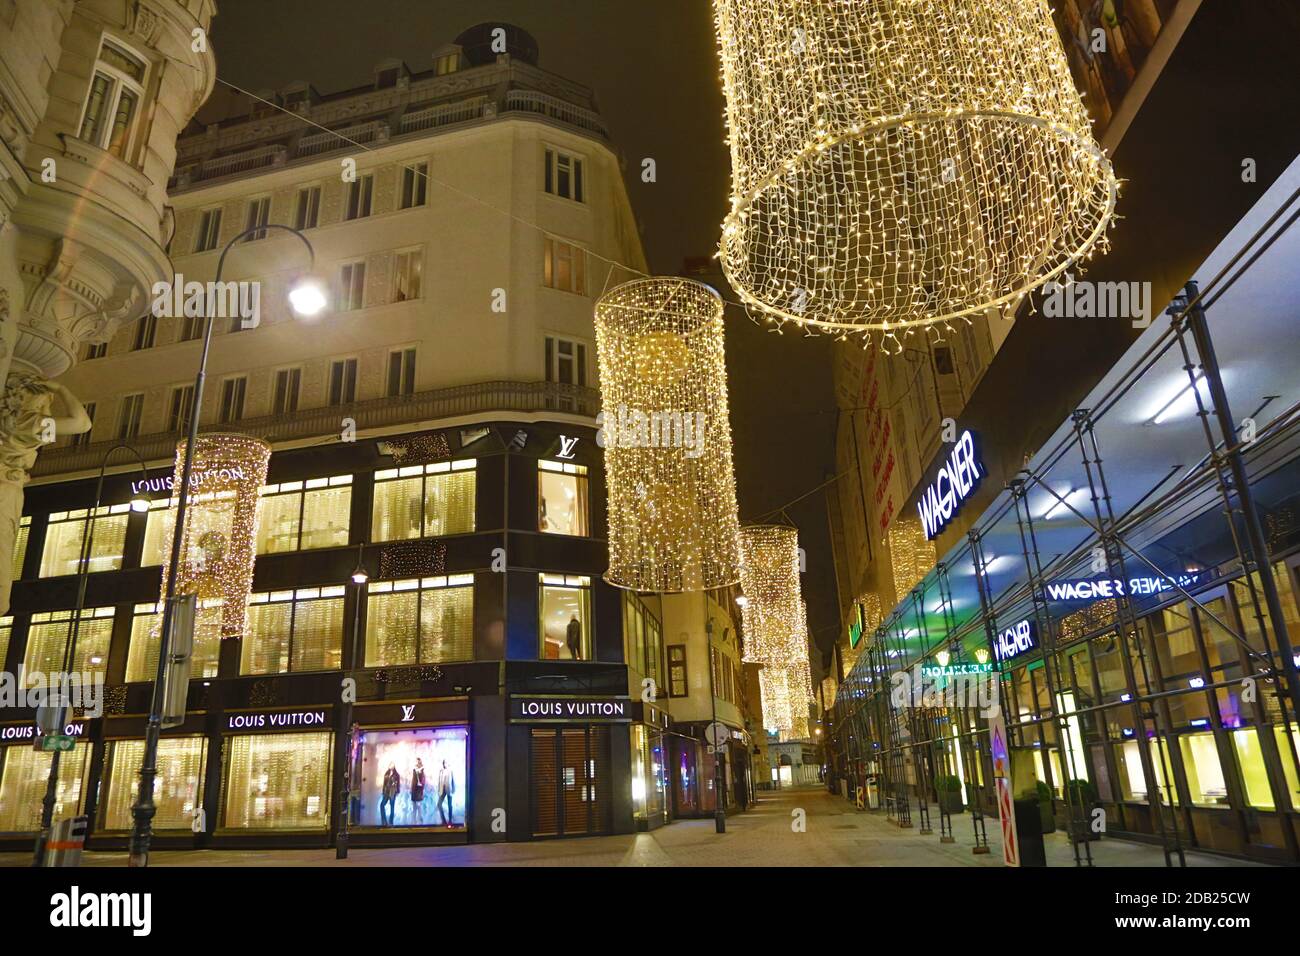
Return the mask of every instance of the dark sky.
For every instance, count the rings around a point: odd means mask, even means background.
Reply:
[[[324,94],[370,83],[372,67],[383,58],[401,57],[414,72],[431,68],[433,51],[475,23],[502,21],[521,26],[537,39],[543,68],[592,87],[617,149],[626,159],[628,191],[641,228],[651,272],[677,275],[685,258],[713,255],[728,200],[729,160],[723,140],[723,104],[709,1],[697,0],[335,0],[221,0],[212,33],[220,78],[245,89],[278,88],[294,80],[308,80]],[[834,407],[829,340],[789,333],[779,336],[751,322],[739,309],[727,309],[727,346],[741,523],[754,520],[819,485],[833,470]],[[809,559],[804,584],[812,631],[821,647],[830,648],[838,622],[824,495],[819,492],[789,510]],[[200,117],[207,121],[247,109],[230,103],[221,85]],[[657,182],[642,184],[639,173],[645,156],[656,160]]]

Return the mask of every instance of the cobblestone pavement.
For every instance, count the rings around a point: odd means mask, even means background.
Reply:
[[[751,810],[728,817],[726,834],[716,834],[713,819],[682,820],[649,833],[517,843],[418,848],[352,849],[347,861],[336,861],[333,850],[218,850],[154,852],[152,866],[585,866],[867,866],[871,867],[1002,866],[997,817],[986,819],[991,846],[989,855],[972,854],[973,834],[969,813],[953,818],[955,843],[941,844],[938,834],[925,835],[895,826],[880,812],[858,812],[845,801],[818,787],[764,793]],[[1095,866],[1164,866],[1159,847],[1105,838],[1091,845]],[[1072,852],[1062,833],[1047,836],[1049,866],[1073,866]],[[82,866],[125,866],[126,853],[86,853]],[[1187,853],[1188,866],[1256,865],[1200,853]],[[0,866],[26,866],[31,862],[28,854],[0,854]],[[797,829],[798,811],[803,811],[804,830]]]

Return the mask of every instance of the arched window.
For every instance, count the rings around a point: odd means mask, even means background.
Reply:
[[[145,61],[115,41],[105,38],[102,43],[92,76],[78,137],[124,159],[129,159],[136,125],[142,110],[146,69]]]

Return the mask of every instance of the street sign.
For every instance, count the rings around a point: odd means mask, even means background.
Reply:
[[[705,738],[716,750],[722,747],[731,736],[729,728],[721,722],[714,721],[705,728]]]
[[[992,759],[1005,865],[1020,867],[1018,833],[1017,833],[1012,792],[1011,766],[1007,741],[1007,734],[1004,717],[1000,713],[995,717],[988,718]]]
[[[75,737],[59,734],[43,734],[38,736],[35,749],[45,752],[51,752],[60,751],[65,752],[73,750],[75,743]]]

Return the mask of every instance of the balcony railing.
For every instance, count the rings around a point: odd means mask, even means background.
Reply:
[[[608,132],[599,114],[544,93],[525,90],[512,90],[507,93],[505,103],[505,111],[518,111],[541,114],[564,123],[594,132],[608,138]]]
[[[281,145],[269,145],[202,161],[178,170],[175,178],[178,185],[201,181],[252,170],[283,165],[287,157],[287,148]]]
[[[488,97],[482,96],[461,101],[439,104],[411,111],[402,116],[400,122],[400,130],[402,134],[441,127],[480,118],[488,101]]]
[[[354,420],[358,431],[409,423],[430,422],[466,415],[493,412],[553,412],[594,418],[599,405],[599,393],[593,388],[549,382],[490,381],[341,405],[301,410],[289,415],[268,415],[227,424],[201,423],[201,432],[237,432],[262,438],[272,443],[341,434],[345,417]],[[31,473],[35,477],[91,470],[100,467],[105,452],[119,442],[113,439],[82,445],[42,450]],[[176,443],[184,436],[178,432],[163,432],[138,436],[127,440],[146,460],[164,460],[174,458]]]
[[[343,148],[348,148],[356,144],[366,144],[385,141],[388,137],[388,124],[382,120],[375,120],[335,130],[306,135],[299,140],[295,156],[308,156]]]

